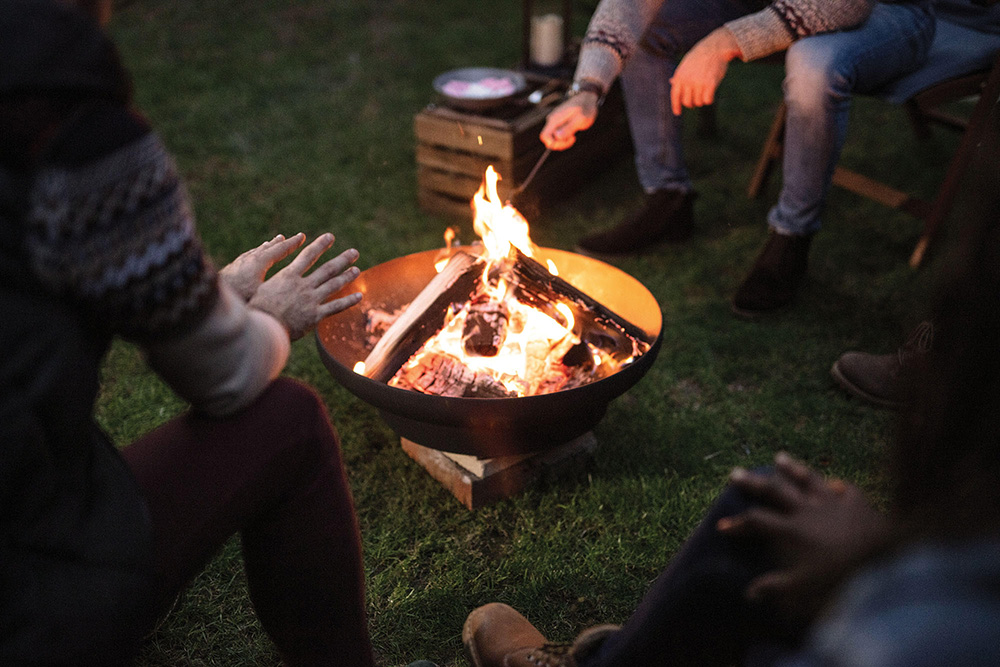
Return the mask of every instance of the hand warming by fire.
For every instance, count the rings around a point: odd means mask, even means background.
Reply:
[[[497,192],[498,176],[491,165],[473,201],[475,231],[482,241],[469,248],[453,247],[447,233],[448,249],[438,265],[438,274],[399,315],[373,309],[368,314],[368,330],[376,335],[388,324],[368,358],[356,366],[355,371],[393,386],[434,395],[489,398],[533,396],[572,388],[612,375],[650,348],[646,334],[561,278],[551,260],[546,267],[534,259],[536,249],[530,238],[528,221],[510,204],[502,204]]]

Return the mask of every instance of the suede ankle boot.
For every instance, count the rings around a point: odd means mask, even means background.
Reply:
[[[774,311],[792,302],[807,270],[809,250],[813,235],[797,236],[782,235],[772,230],[764,247],[756,259],[747,277],[737,290],[732,301],[733,312],[741,317],[752,318]]]
[[[581,253],[596,255],[619,255],[639,253],[659,243],[681,243],[690,238],[693,230],[693,202],[696,196],[693,192],[683,192],[676,190],[660,190],[646,196],[643,207],[614,228],[587,236],[579,241],[577,248]]]
[[[580,662],[597,650],[607,637],[618,630],[618,626],[604,625],[585,630],[571,643],[558,644],[547,642],[544,636],[521,614],[509,606],[501,603],[490,603],[474,610],[468,617],[463,628],[463,641],[470,660],[475,667],[578,667]]]
[[[932,347],[934,330],[931,322],[922,322],[912,332],[904,344],[894,353],[878,355],[860,352],[846,352],[832,365],[831,374],[838,385],[851,394],[876,405],[892,409],[900,409],[909,405],[915,385],[919,380]]]

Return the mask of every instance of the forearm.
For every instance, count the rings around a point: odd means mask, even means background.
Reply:
[[[290,350],[288,334],[279,322],[265,313],[248,307],[236,293],[220,281],[220,295],[213,310],[194,330],[178,338],[150,343],[145,346],[148,363],[178,395],[190,402],[196,410],[212,416],[223,416],[234,413],[250,404],[283,369]]]
[[[606,92],[619,75],[647,29],[664,0],[601,0],[590,21],[582,43],[574,80],[588,80],[600,83]]]
[[[777,0],[764,9],[724,24],[738,43],[743,61],[755,60],[785,49],[798,39],[816,34],[857,26],[866,21],[876,0]]]

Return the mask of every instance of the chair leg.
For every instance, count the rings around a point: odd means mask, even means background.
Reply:
[[[766,185],[774,166],[782,158],[785,122],[787,111],[786,105],[782,101],[776,113],[753,174],[748,186],[748,197],[753,198],[759,197]]]
[[[929,213],[926,217],[922,234],[910,258],[910,266],[915,269],[919,267],[937,236],[941,225],[949,213],[965,170],[986,125],[992,108],[1000,97],[1000,58],[998,58],[983,88],[958,147],[950,162],[945,176]]]

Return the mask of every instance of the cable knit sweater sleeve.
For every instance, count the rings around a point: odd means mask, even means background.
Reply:
[[[876,0],[776,0],[763,9],[725,24],[735,37],[745,61],[757,59],[786,48],[797,39],[811,35],[855,26],[864,22]],[[665,0],[601,0],[590,21],[582,43],[575,79],[597,81],[606,91],[621,72]]]

